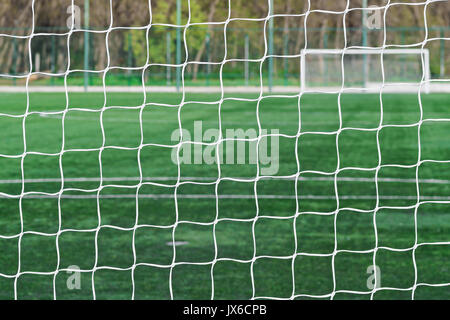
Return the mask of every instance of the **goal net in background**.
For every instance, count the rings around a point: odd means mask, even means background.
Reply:
[[[0,299],[332,299],[420,299],[449,298],[450,165],[448,101],[448,3],[444,1],[243,1],[145,0],[47,1],[6,1],[0,10],[0,128],[0,242],[4,252],[0,261]],[[380,24],[365,25],[372,18]]]

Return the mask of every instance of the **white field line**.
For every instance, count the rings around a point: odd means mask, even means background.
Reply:
[[[251,86],[184,86],[184,92],[191,93],[221,93],[222,89],[226,93],[252,93],[269,92],[269,87]],[[50,93],[54,92],[85,92],[84,86],[67,86],[67,90],[64,86],[30,86],[27,88],[24,86],[0,86],[0,92],[7,93],[44,92]],[[382,85],[380,82],[366,88],[360,87],[345,87],[343,91],[341,87],[308,87],[302,93],[320,93],[335,92],[364,93],[380,93]],[[109,86],[105,89],[101,86],[89,86],[87,92],[102,93],[121,92],[128,93],[141,93],[144,91],[142,86]],[[420,87],[420,83],[395,83],[391,84],[387,83],[382,90],[383,93],[417,93]],[[430,92],[437,93],[450,93],[450,85],[443,81],[432,80],[429,85]],[[147,86],[145,91],[149,93],[182,93],[174,86]],[[274,86],[271,92],[282,93],[292,93],[299,94],[301,91],[300,86]]]
[[[80,177],[78,178],[64,178],[64,182],[127,182],[131,181],[140,182],[140,177],[105,177],[101,179],[98,177]],[[41,179],[12,179],[0,180],[0,184],[13,184],[32,183],[58,183],[63,180],[60,178],[43,178]],[[377,182],[398,183],[416,183],[417,179],[389,178],[378,178]],[[181,177],[179,181],[184,181],[201,182],[206,181],[211,182],[217,180],[217,177]],[[356,182],[375,182],[375,178],[337,177],[337,181]],[[142,182],[160,181],[177,181],[177,177],[143,177]],[[438,179],[419,179],[417,182],[427,184],[450,184],[450,180]],[[334,181],[334,177],[330,176],[328,177],[299,177],[298,181]],[[273,178],[261,178],[261,180],[271,179],[274,180],[295,180],[295,177],[291,177],[287,178],[283,177],[279,178],[275,177]],[[234,177],[229,179],[226,178],[221,180],[247,180],[251,182],[255,180],[242,177]]]
[[[378,200],[409,200],[450,201],[450,197],[440,196],[407,196],[365,195],[339,195],[340,200]],[[127,199],[136,199],[136,194],[86,194],[76,195],[62,194],[61,199]],[[223,194],[218,196],[211,194],[177,194],[177,198],[192,199],[255,199],[255,195]],[[174,199],[176,195],[172,194],[138,194],[139,199]],[[324,200],[335,200],[335,195],[299,195],[297,199]],[[296,195],[283,195],[259,194],[257,199],[296,199]],[[58,194],[33,194],[31,191],[23,196],[28,199],[42,199],[57,198]],[[378,182],[416,183],[416,179],[386,178],[378,178]],[[140,181],[139,177],[117,177],[113,178],[103,178],[102,181],[109,182]],[[52,178],[48,179],[25,179],[24,183],[57,183],[62,181],[58,178]],[[374,182],[374,179],[368,178],[338,177],[337,181],[362,182]],[[213,181],[218,179],[211,177],[183,177],[179,181],[192,181],[193,183],[201,181]],[[334,177],[299,177],[299,181],[334,181]],[[72,178],[64,179],[65,182],[100,182],[100,178],[85,178]],[[177,181],[177,177],[145,177],[141,181]],[[419,180],[420,183],[437,184],[450,184],[450,180],[428,179]],[[0,184],[18,184],[23,182],[18,178],[17,180],[0,180]],[[18,195],[1,195],[0,198],[18,198]],[[282,179],[295,180],[295,177],[283,178]],[[233,178],[238,179],[246,180],[244,178]],[[255,180],[247,180],[252,183]]]
[[[255,195],[223,194],[218,196],[211,194],[177,194],[177,199],[255,199]],[[76,195],[62,194],[60,198],[65,199],[132,199],[136,199],[136,194],[86,194]],[[381,195],[377,197],[376,195],[339,195],[340,200],[378,200],[417,200],[418,196],[391,196]],[[138,194],[139,199],[174,199],[176,195],[172,194]],[[333,195],[299,195],[297,199],[322,200],[334,200],[337,198]],[[259,194],[257,199],[296,199],[296,195],[283,195]],[[28,199],[42,199],[57,198],[58,194],[34,194],[31,192],[23,196]],[[116,177],[114,178],[102,178],[104,182],[140,181],[138,177]],[[379,178],[379,182],[417,183],[415,179],[385,178]],[[50,179],[24,179],[25,183],[57,183],[62,181],[58,178]],[[432,201],[450,201],[450,196],[420,196],[419,200],[423,201],[427,200]],[[374,182],[374,179],[366,178],[340,177],[337,181],[362,182]],[[299,181],[334,181],[334,177],[299,177]],[[213,181],[217,178],[207,177],[187,177],[179,179],[182,181],[191,181],[194,183],[200,181]],[[100,178],[67,178],[64,182],[100,182]],[[145,177],[142,181],[177,181],[176,177]],[[450,180],[428,179],[419,180],[420,183],[439,184],[450,184]],[[22,183],[21,179],[15,180],[0,180],[0,184],[15,184]],[[13,196],[2,195],[0,198],[17,198],[21,196]],[[294,176],[289,178],[289,180],[295,180]]]
[[[431,201],[450,201],[450,196],[420,196],[419,198],[416,196],[385,196],[363,195],[340,195],[339,200],[408,200]],[[222,195],[188,194],[177,194],[177,199],[248,199],[253,200],[255,199],[255,195],[240,195],[226,194]],[[100,195],[95,194],[73,195],[62,194],[60,199],[136,199],[136,194],[122,194]],[[258,195],[257,199],[281,199],[290,200],[294,199],[317,200],[335,200],[336,196],[326,195],[300,195],[297,197],[294,195]],[[172,194],[139,194],[138,199],[174,199],[176,195]],[[46,194],[27,194],[22,197],[28,199],[51,199],[58,198],[58,195]],[[0,199],[11,198],[19,198],[19,196],[12,196],[0,195]]]
[[[107,119],[102,119],[101,123],[131,123],[136,124],[143,123],[154,124],[158,123],[169,124],[173,123],[173,120],[163,119],[143,119],[140,121],[137,119],[122,117],[121,118]],[[82,116],[78,116],[70,115],[66,114],[65,120],[89,122],[94,122],[98,123],[100,120],[95,118]],[[40,117],[56,119],[63,119],[62,111],[48,111],[52,113],[39,112]],[[271,125],[282,125],[293,124],[298,125],[298,121],[276,121],[276,119],[272,119],[270,122]],[[302,121],[302,125],[329,125],[334,123],[325,121],[322,122],[318,121],[310,121],[312,122]],[[237,125],[247,125],[247,122],[233,121],[221,121],[222,124]],[[254,115],[254,112],[240,112],[241,115]],[[360,122],[361,125],[371,125],[371,122]],[[204,124],[209,122],[214,123],[214,121],[203,121]]]
[[[418,196],[390,196],[382,195],[378,196],[370,195],[339,195],[340,200],[378,200],[417,200]],[[255,199],[255,195],[224,194],[222,195],[194,194],[177,194],[177,198],[192,199]],[[109,195],[105,194],[88,194],[74,195],[62,194],[61,199],[94,199],[98,198],[105,199],[115,199],[136,198],[136,194],[113,194]],[[142,199],[175,199],[175,194],[139,194],[138,197]],[[335,195],[299,195],[297,199],[324,200],[335,200]],[[399,183],[416,183],[416,179],[386,178],[378,178],[378,182]],[[296,199],[296,195],[281,195],[259,194],[257,199]],[[111,182],[140,181],[139,177],[115,177],[111,178],[103,178],[102,182]],[[61,178],[50,178],[46,179],[25,179],[23,183],[57,183],[61,182]],[[59,195],[27,193],[24,197],[30,199],[40,199],[57,198]],[[92,178],[82,177],[64,179],[65,182],[100,182],[100,178]],[[374,182],[374,179],[368,178],[338,177],[337,181],[360,182]],[[432,201],[450,201],[450,196],[420,196],[419,200],[423,201],[427,200]],[[183,177],[179,181],[192,181],[193,183],[201,181],[213,181],[218,179],[211,177]],[[334,181],[334,177],[299,177],[299,181]],[[177,177],[145,177],[142,182],[151,181],[177,181]],[[450,184],[450,180],[430,179],[419,180],[420,183],[435,184]],[[23,180],[17,179],[15,180],[0,180],[0,184],[21,184]],[[2,195],[0,198],[18,198],[19,196],[12,196]],[[294,176],[282,180],[295,180]],[[244,178],[233,178],[238,179],[246,180]],[[251,182],[255,180],[247,180]]]

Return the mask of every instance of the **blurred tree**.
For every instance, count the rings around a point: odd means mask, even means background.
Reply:
[[[126,62],[130,48],[132,53],[134,65],[143,66],[147,60],[147,45],[149,50],[148,54],[152,63],[166,63],[166,33],[170,32],[173,43],[170,49],[171,55],[175,57],[176,0],[91,0],[90,29],[110,34],[111,28],[124,27],[141,27],[148,32],[141,32],[136,29],[130,30],[122,29],[121,35],[108,38],[108,49]],[[274,40],[274,48],[282,48],[287,42],[289,54],[298,54],[308,40],[307,48],[340,48],[346,39],[346,46],[357,45],[360,38],[361,18],[361,10],[346,11],[346,7],[354,9],[362,7],[362,0],[338,0],[334,1],[318,0],[311,2],[304,0],[274,0],[274,13],[298,16],[276,16],[275,27],[282,30]],[[211,22],[224,23],[229,19],[244,18],[263,19],[267,17],[269,1],[259,0],[182,0],[182,25],[189,23],[189,28],[182,28],[183,41],[185,39],[189,61],[205,61],[206,47],[206,35],[211,34],[210,53],[224,52],[223,37],[214,37],[215,32],[222,32],[225,24],[209,24],[201,26],[194,24]],[[66,21],[69,16],[66,9],[72,4],[72,0],[2,0],[0,8],[0,33],[14,35],[29,35],[33,29],[35,33],[54,33],[63,34],[68,32]],[[388,31],[389,43],[400,44],[404,41],[423,42],[425,34],[425,15],[428,28],[428,38],[437,38],[441,36],[435,27],[448,27],[450,23],[450,6],[448,1],[423,5],[402,5],[388,6],[386,25],[391,28],[406,27],[423,27],[413,32]],[[10,37],[0,37],[0,64],[3,72],[9,72],[13,60],[18,67],[18,72],[27,72],[26,63],[29,49],[27,41],[18,41],[14,44]],[[244,34],[255,34],[255,40],[251,42],[251,52],[264,52],[265,43],[264,38],[256,34],[253,29],[227,31],[227,45],[230,56],[235,56],[243,47]],[[92,42],[92,65],[98,68],[107,64],[107,46]],[[49,42],[32,47],[42,51],[41,57],[44,64],[49,64],[50,37],[42,37],[42,41]],[[57,43],[58,47],[56,61],[61,64],[65,59],[64,44],[65,40],[62,36]],[[369,44],[374,45],[383,41],[383,32],[374,31],[369,34]],[[431,55],[439,55],[439,40],[428,44],[433,51]],[[370,0],[368,5],[385,5],[387,0]],[[193,65],[193,79],[197,78],[200,66]],[[84,0],[74,0],[75,4],[83,10]],[[297,15],[306,14],[310,10],[306,20],[307,34],[302,30],[305,26],[305,18]],[[83,47],[82,37],[79,37],[77,47]],[[445,55],[444,59],[449,63],[450,55]],[[439,69],[439,65],[432,65],[433,70]],[[333,13],[319,12],[317,10],[333,11]],[[347,33],[344,38],[344,22]],[[32,9],[34,2],[34,16]],[[182,46],[183,53],[186,47]]]

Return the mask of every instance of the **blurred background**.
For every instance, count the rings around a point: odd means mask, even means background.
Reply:
[[[108,85],[142,85],[142,78],[150,86],[180,85],[182,68],[176,66],[187,61],[183,79],[188,86],[219,86],[221,63],[224,59],[248,59],[248,61],[231,61],[223,64],[223,85],[259,85],[260,77],[274,85],[299,85],[300,53],[302,49],[340,49],[355,46],[381,47],[383,43],[390,48],[422,48],[430,50],[430,71],[432,79],[448,78],[450,73],[450,41],[444,41],[450,37],[450,9],[448,1],[430,3],[426,5],[418,1],[402,1],[381,10],[382,28],[372,29],[363,26],[363,11],[357,8],[386,5],[387,1],[341,0],[335,1],[273,0],[273,17],[265,23],[263,19],[269,15],[269,1],[250,1],[236,0],[229,1],[221,0],[153,0],[150,9],[148,0],[75,0],[72,11],[72,0],[3,0],[0,9],[0,85],[13,85],[24,84],[30,71],[46,73],[32,75],[29,85],[64,85],[66,71],[70,70],[66,80],[69,85],[102,85],[104,68],[110,67],[105,78]],[[320,55],[313,67],[321,79],[334,83],[332,67],[339,67],[340,59]],[[390,65],[408,70],[406,60],[399,64],[397,59],[408,59],[397,56]],[[417,55],[410,65],[413,69],[421,68]],[[275,57],[258,62],[265,53]],[[74,12],[75,31],[69,34]],[[193,61],[210,62],[205,64],[191,63]],[[261,19],[251,21],[234,18]],[[152,65],[145,69],[146,62]]]

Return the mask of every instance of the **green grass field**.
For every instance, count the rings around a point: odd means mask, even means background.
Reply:
[[[374,299],[450,299],[450,137],[449,96],[444,94],[421,95],[422,108],[417,95],[382,94],[382,106],[379,95],[338,94],[307,94],[299,96],[264,97],[258,106],[258,94],[226,95],[223,104],[217,104],[220,94],[187,94],[180,109],[181,94],[106,94],[69,93],[67,102],[64,93],[31,93],[27,105],[27,95],[1,93],[0,107],[0,299],[85,299],[108,299],[230,299],[273,298],[370,299],[372,291],[367,286],[369,267],[375,262],[380,269],[382,287],[373,294]],[[192,131],[194,121],[203,121],[203,129],[259,129],[279,129],[279,170],[275,177],[256,180],[257,164],[220,165],[220,178],[217,164],[187,165],[178,166],[171,161],[171,151],[178,141],[172,141],[171,135],[179,126],[179,118],[182,127]],[[81,267],[81,290],[68,290],[66,283],[71,275],[64,270],[73,265]],[[172,240],[183,242],[173,249]],[[248,142],[247,147],[256,149],[256,144]],[[176,185],[178,174],[182,183]]]

